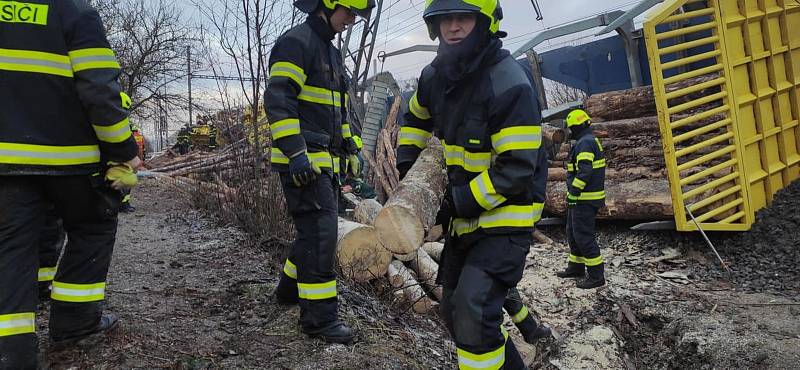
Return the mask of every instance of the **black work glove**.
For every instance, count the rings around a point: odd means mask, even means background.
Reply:
[[[289,171],[295,186],[300,187],[307,185],[315,180],[317,175],[321,174],[321,170],[318,166],[311,163],[306,152],[304,152],[289,159]]]
[[[352,137],[346,139],[345,138],[343,147],[347,154],[353,155],[358,153],[359,151],[358,147],[355,141]]]

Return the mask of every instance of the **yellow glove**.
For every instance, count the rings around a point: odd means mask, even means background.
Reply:
[[[361,163],[357,154],[350,154],[352,155],[348,155],[348,158],[349,172],[353,177],[358,178],[361,174]]]
[[[117,190],[129,189],[134,187],[137,183],[137,177],[133,168],[126,163],[109,162],[109,166],[110,166],[106,172],[105,179],[111,182],[111,187]]]

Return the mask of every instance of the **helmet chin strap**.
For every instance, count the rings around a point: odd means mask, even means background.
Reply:
[[[324,16],[330,30],[336,33],[337,31],[333,28],[332,23],[332,16],[336,9],[335,8],[332,10],[322,5],[319,5],[322,9]]]

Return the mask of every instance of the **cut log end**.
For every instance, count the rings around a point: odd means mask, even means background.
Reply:
[[[391,255],[379,242],[375,229],[371,226],[363,225],[340,219],[339,224],[339,240],[337,246],[337,258],[342,273],[347,277],[359,282],[365,282],[385,275],[391,260]]]
[[[403,255],[412,254],[423,244],[425,233],[424,227],[417,216],[410,209],[399,206],[389,206],[383,208],[375,220],[375,227],[378,232],[378,236],[386,249],[395,254]]]

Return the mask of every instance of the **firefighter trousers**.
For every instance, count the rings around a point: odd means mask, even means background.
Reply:
[[[287,173],[281,173],[281,181],[288,208],[292,216],[297,234],[290,253],[286,260],[276,292],[281,300],[289,302],[299,298],[300,312],[300,323],[303,330],[308,332],[321,331],[338,324],[338,309],[336,275],[334,268],[338,226],[338,186],[332,173],[325,171],[311,183],[302,187],[296,187]]]
[[[36,368],[38,342],[35,332],[35,314],[37,302],[37,274],[39,255],[39,243],[49,204],[53,204],[57,215],[61,218],[69,239],[54,280],[49,324],[51,337],[54,341],[93,333],[101,319],[106,277],[111,258],[117,226],[117,210],[120,200],[119,192],[106,187],[101,175],[91,176],[0,176],[0,239],[0,369]]]
[[[569,261],[575,263],[589,267],[597,266],[603,263],[600,249],[595,237],[595,220],[599,207],[589,204],[579,203],[567,209],[567,215],[566,230],[568,242],[570,249]]]
[[[503,307],[506,312],[510,316],[512,321],[524,336],[527,333],[533,333],[538,327],[538,323],[522,300],[521,296],[516,288],[510,288],[504,302]]]
[[[46,211],[45,219],[45,223],[41,230],[39,245],[39,266],[37,279],[39,283],[41,292],[50,290],[50,286],[56,274],[58,261],[61,253],[64,240],[66,236],[63,230],[62,222],[55,209],[55,206],[51,204]]]
[[[502,326],[503,320],[503,309],[509,290],[516,286],[521,279],[525,261],[531,242],[531,233],[513,234],[485,235],[467,244],[455,237],[448,238],[443,251],[441,270],[443,287],[442,314],[446,324],[456,344],[459,365],[460,369],[524,369],[522,360],[512,341],[508,340],[508,334]]]

